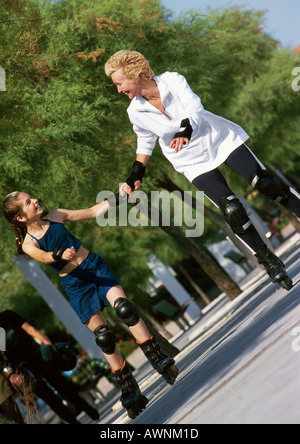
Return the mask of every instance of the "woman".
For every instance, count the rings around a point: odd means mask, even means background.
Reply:
[[[260,264],[264,266],[273,283],[278,283],[289,291],[293,285],[284,268],[283,262],[268,249],[251,222],[243,205],[228,186],[226,181],[217,168],[224,163],[241,176],[264,195],[281,204],[300,218],[300,197],[298,193],[269,174],[264,167],[245,144],[248,136],[244,130],[235,123],[206,111],[203,107],[200,99],[191,89],[183,76],[175,72],[166,72],[158,76],[154,75],[148,61],[139,52],[122,50],[113,55],[105,64],[105,71],[115,84],[119,93],[125,93],[131,101],[127,111],[137,137],[136,161],[134,162],[131,174],[127,180],[129,194],[140,187],[146,166],[158,139],[163,153],[177,171],[182,174],[211,200],[221,210],[232,229],[252,250]]]
[[[151,364],[172,386],[178,374],[174,359],[162,353],[158,344],[150,334],[144,323],[137,313],[134,305],[127,300],[123,290],[115,276],[111,273],[106,264],[98,254],[93,254],[84,248],[81,242],[64,227],[64,222],[76,222],[95,218],[104,214],[114,205],[127,198],[126,191],[128,185],[124,184],[120,189],[120,193],[90,208],[77,210],[57,209],[49,213],[46,218],[42,218],[43,211],[39,204],[38,200],[23,192],[13,192],[6,197],[3,203],[3,212],[6,219],[12,226],[16,235],[16,241],[19,254],[25,254],[42,263],[46,263],[60,275],[62,285],[70,299],[70,303],[83,323],[95,334],[97,346],[100,346],[122,391],[121,400],[131,418],[136,417],[145,407],[148,401],[146,397],[141,394],[137,383],[116,346],[115,336],[108,326],[103,315],[102,310],[109,305],[115,308],[117,317],[128,327]]]

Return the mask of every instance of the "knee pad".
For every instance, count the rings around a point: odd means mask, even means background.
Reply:
[[[108,355],[112,355],[114,353],[116,346],[116,341],[114,332],[106,325],[103,325],[98,327],[94,330],[94,334],[96,338],[95,340],[97,345],[101,348],[104,353]]]
[[[281,182],[275,177],[270,174],[267,171],[263,170],[257,174],[253,177],[251,185],[257,189],[260,193],[278,203],[289,198],[290,194],[291,194],[290,189],[287,185]]]
[[[119,298],[115,301],[114,305],[115,311],[116,309],[116,314],[120,321],[129,327],[135,326],[139,321],[140,319],[135,307],[131,302],[124,298]]]
[[[253,230],[253,226],[244,207],[237,197],[233,195],[229,196],[225,196],[219,200],[219,206],[224,215],[226,222],[228,223],[235,234],[240,235],[245,234]]]

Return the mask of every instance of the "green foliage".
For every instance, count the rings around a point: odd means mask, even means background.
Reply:
[[[45,208],[85,208],[95,204],[98,192],[105,189],[116,192],[119,185],[127,176],[135,156],[135,137],[126,114],[128,103],[125,97],[118,96],[114,86],[104,73],[104,65],[109,56],[121,49],[133,49],[142,52],[148,59],[156,74],[168,70],[182,73],[202,99],[205,108],[241,124],[251,136],[253,148],[259,157],[288,173],[293,171],[296,160],[299,168],[299,96],[291,90],[291,71],[297,62],[289,49],[279,50],[275,41],[262,30],[263,13],[237,9],[210,11],[206,17],[199,12],[187,13],[175,21],[157,0],[63,0],[54,2],[49,0],[3,0],[0,27],[0,64],[7,72],[7,92],[0,92],[0,193],[2,198],[14,189],[23,190],[42,199]],[[67,227],[81,239],[87,248],[102,255],[121,282],[130,298],[141,298],[145,293],[150,273],[147,264],[149,254],[154,252],[170,266],[186,256],[175,242],[157,227],[99,227],[94,220]],[[2,217],[0,223],[0,246],[2,253],[0,299],[1,308],[12,307],[29,317],[38,309],[41,315],[35,324],[42,324],[48,316],[54,326],[57,322],[30,286],[15,268],[11,260],[14,249],[14,236]],[[149,192],[156,186],[158,177],[166,175],[184,189],[191,189],[191,185],[177,175],[157,148],[152,156],[143,185],[143,190]],[[242,193],[246,191],[245,185],[227,169],[226,175]],[[207,221],[205,234],[212,234],[216,228]],[[57,278],[50,271],[49,276],[59,286]]]

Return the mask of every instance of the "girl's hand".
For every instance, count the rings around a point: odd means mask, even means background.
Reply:
[[[127,194],[127,189],[128,185],[125,183],[124,183],[120,186],[119,191],[119,193],[122,198],[124,198]]]
[[[76,259],[77,254],[74,248],[72,247],[73,248],[68,248],[63,252],[62,259],[63,260],[69,261],[74,259],[75,257]]]

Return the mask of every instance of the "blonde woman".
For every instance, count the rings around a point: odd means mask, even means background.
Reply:
[[[129,194],[140,187],[147,163],[158,140],[163,153],[177,172],[182,174],[211,200],[221,211],[234,232],[249,246],[259,263],[263,264],[273,283],[279,283],[284,289],[291,290],[293,283],[286,273],[284,263],[270,251],[254,227],[243,205],[235,195],[218,169],[224,163],[264,195],[281,204],[300,218],[300,197],[297,192],[270,174],[245,144],[249,136],[240,126],[222,117],[205,110],[200,99],[192,90],[183,76],[175,72],[167,72],[156,76],[144,56],[136,51],[121,50],[109,58],[105,66],[105,71],[115,84],[119,93],[127,95],[131,102],[127,110],[133,129],[137,136],[136,158],[130,175],[127,180]]]

